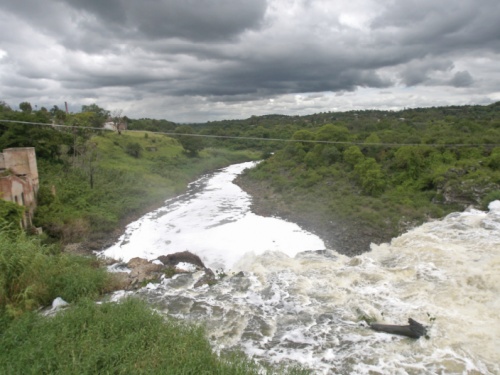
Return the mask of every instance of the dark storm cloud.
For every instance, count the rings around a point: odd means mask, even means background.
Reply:
[[[407,1],[395,1],[373,20],[372,25],[373,30],[389,37],[398,44],[405,44],[426,47],[428,53],[442,53],[449,50],[472,48],[490,48],[500,52],[500,23],[498,19],[500,12],[500,3],[496,0],[479,0],[475,1],[463,0],[450,1],[420,0],[409,0]]]
[[[218,113],[232,105],[245,105],[249,108],[280,96],[284,107],[291,106],[288,95],[307,93],[354,93],[367,89],[397,89],[406,87],[415,90],[429,87],[459,91],[464,95],[465,90],[486,90],[493,95],[499,91],[496,62],[500,51],[500,2],[496,0],[396,0],[381,2],[373,0],[160,0],[22,0],[5,0],[0,6],[0,98],[19,98],[25,93],[43,91],[47,99],[67,96],[76,101],[114,103],[137,110],[138,104],[126,102],[139,98],[157,102],[164,96],[167,103],[198,103],[227,103],[217,109]],[[380,94],[381,100],[399,102],[394,95]],[[310,96],[308,101],[322,104],[328,99]],[[193,104],[193,108],[204,114],[211,109]]]
[[[90,0],[86,1],[72,0],[61,0],[72,7],[91,15],[105,24],[115,29],[117,33],[123,33],[137,37],[158,39],[171,38],[180,38],[202,42],[208,42],[233,38],[245,30],[258,27],[264,15],[266,8],[266,0],[180,0],[139,1],[135,0]]]

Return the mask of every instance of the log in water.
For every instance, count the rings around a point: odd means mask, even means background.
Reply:
[[[394,325],[374,323],[370,323],[370,328],[376,331],[405,336],[416,339],[426,335],[427,331],[425,327],[420,323],[410,318],[408,321],[409,325]]]

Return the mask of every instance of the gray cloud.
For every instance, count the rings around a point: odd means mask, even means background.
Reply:
[[[467,71],[461,71],[456,73],[450,81],[450,84],[455,87],[467,87],[471,86],[474,82],[474,80],[470,73]]]
[[[431,75],[436,72],[444,72],[449,71],[453,68],[453,64],[451,60],[422,59],[411,61],[405,64],[401,74],[402,81],[408,86],[413,86],[421,84],[429,84],[432,80]]]
[[[307,110],[350,109],[356,105],[390,108],[436,102],[427,89],[430,85],[452,104],[474,99],[479,102],[500,100],[500,81],[497,64],[500,51],[500,3],[496,0],[413,0],[382,3],[372,0],[253,0],[151,0],[147,1],[125,0],[45,0],[6,0],[0,7],[0,100],[5,100],[15,107],[19,101],[27,100],[49,106],[64,98],[75,103],[74,108],[94,102],[106,107],[122,107],[132,118],[136,114],[187,120],[191,110],[193,119],[207,116],[207,120],[216,117],[244,117],[266,111],[298,113]],[[406,97],[409,103],[401,103],[400,97]]]
[[[232,38],[245,30],[258,27],[263,18],[266,7],[266,0],[254,0],[250,1],[238,0],[212,0],[208,1],[190,0],[160,0],[156,1],[112,0],[107,1],[93,0],[85,1],[77,0],[60,0],[72,7],[108,26],[114,33],[143,38],[163,39],[168,38],[179,38],[201,42],[209,42]],[[92,23],[86,24],[87,31],[92,27]]]
[[[374,19],[371,25],[374,30],[387,38],[391,36],[397,43],[423,47],[422,51],[434,54],[441,54],[446,51],[458,49],[479,48],[491,48],[499,51],[500,24],[497,19],[500,12],[500,3],[495,0],[480,0],[476,1],[462,0],[451,1],[447,0],[441,1],[427,0],[395,1]]]

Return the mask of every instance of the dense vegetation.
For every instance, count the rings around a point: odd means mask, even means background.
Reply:
[[[0,228],[0,323],[0,328],[9,321],[20,316],[27,311],[35,310],[41,306],[49,306],[58,295],[69,302],[76,302],[83,298],[95,298],[112,288],[112,280],[110,276],[99,264],[95,259],[62,253],[54,246],[42,244],[39,238],[27,236],[23,233],[4,226]]]

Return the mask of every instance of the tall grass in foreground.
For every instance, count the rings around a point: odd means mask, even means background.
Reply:
[[[33,313],[25,315],[13,323],[0,337],[0,373],[5,374],[172,374],[225,374],[229,375],[248,374],[259,374],[259,366],[242,356],[220,357],[213,352],[202,328],[171,320],[165,320],[163,316],[147,307],[144,302],[133,299],[128,299],[121,303],[107,303],[98,305],[91,301],[84,301],[48,319]],[[291,373],[305,373],[300,370],[291,370]],[[275,373],[271,370],[267,373]]]
[[[5,228],[0,228],[0,318],[4,321],[21,316],[24,312],[36,309],[42,306],[50,305],[53,299],[59,296],[69,302],[75,302],[82,298],[94,298],[107,291],[110,284],[110,275],[93,259],[66,254],[62,254],[53,246],[42,245],[38,238],[29,237],[22,233],[11,231]]]

